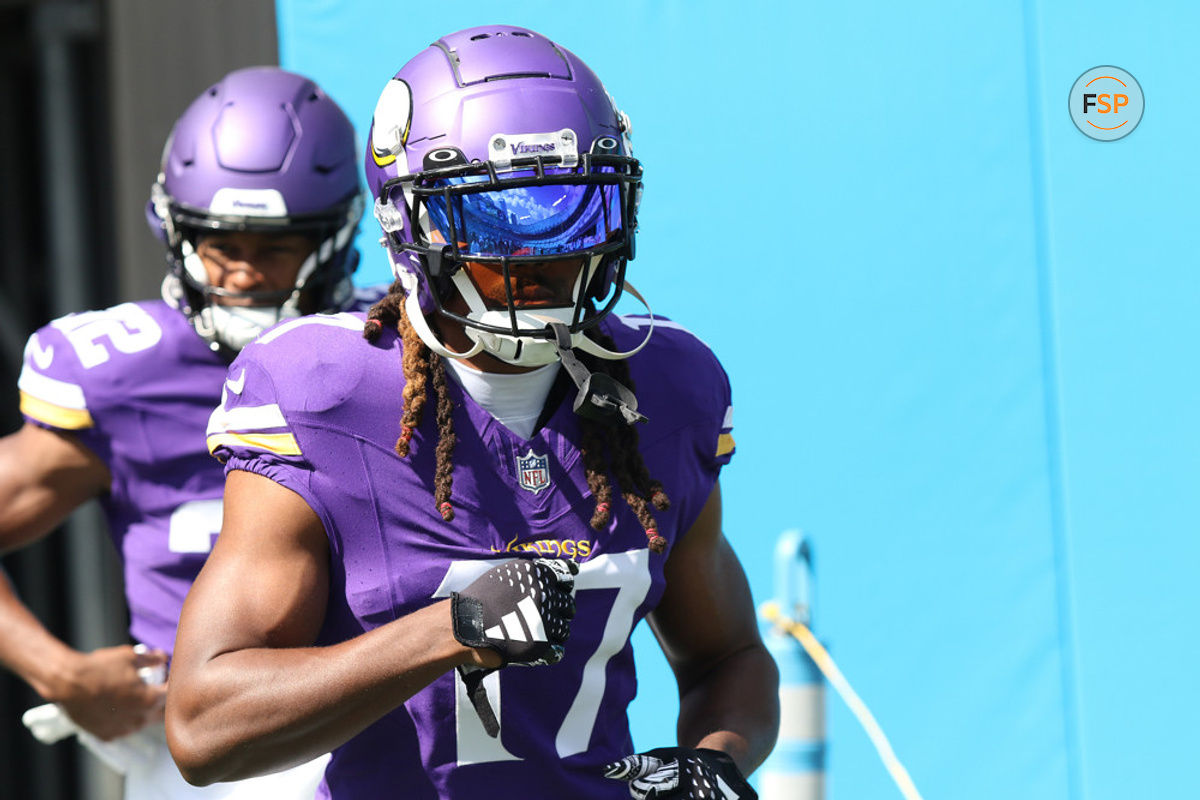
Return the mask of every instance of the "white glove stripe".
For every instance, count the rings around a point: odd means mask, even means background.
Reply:
[[[519,618],[515,612],[509,612],[502,617],[501,624],[504,630],[506,638],[511,641],[527,641],[526,637]]]
[[[539,613],[538,608],[532,597],[527,596],[518,602],[518,608],[530,632],[532,641],[547,641],[548,639],[544,626],[543,621]]]

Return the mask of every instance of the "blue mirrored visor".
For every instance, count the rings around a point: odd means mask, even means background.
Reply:
[[[589,250],[614,240],[622,227],[620,185],[592,183],[513,187],[480,192],[425,197],[429,226],[429,241],[456,244],[459,256],[527,256],[560,255]],[[443,179],[439,185],[458,185],[484,180],[487,176],[467,176]]]

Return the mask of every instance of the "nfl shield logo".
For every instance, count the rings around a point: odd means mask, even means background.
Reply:
[[[517,462],[519,483],[521,487],[535,494],[548,487],[550,483],[547,457],[543,455],[537,455],[530,449],[526,455],[518,457]]]

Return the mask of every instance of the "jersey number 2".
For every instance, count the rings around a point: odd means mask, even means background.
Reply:
[[[72,315],[55,322],[54,326],[61,329],[76,352],[82,367],[87,369],[109,361],[110,351],[100,340],[107,338],[109,345],[124,353],[136,353],[154,346],[162,337],[162,328],[145,310],[133,303],[125,303],[106,310],[86,312]]]

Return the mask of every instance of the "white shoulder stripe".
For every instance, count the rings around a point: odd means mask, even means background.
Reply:
[[[259,406],[245,406],[227,410],[223,406],[217,407],[210,418],[206,435],[211,436],[219,433],[260,431],[287,428],[288,424],[277,403]]]
[[[51,378],[36,372],[27,365],[22,368],[18,381],[18,389],[23,392],[40,400],[60,407],[78,410],[87,410],[86,402],[83,390],[80,385],[69,383]]]
[[[330,315],[316,315],[298,318],[284,323],[274,328],[256,340],[260,344],[267,344],[289,332],[306,325],[324,325],[359,331],[363,329],[364,322],[347,311]]]

